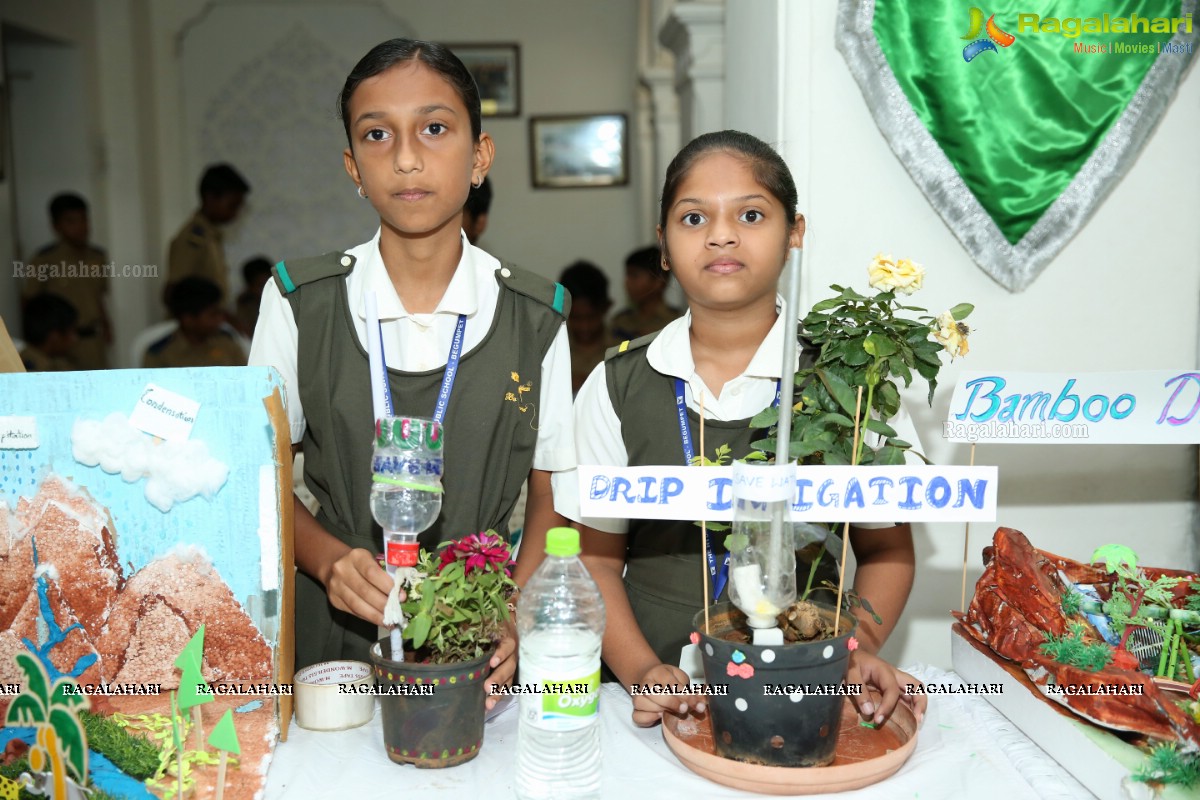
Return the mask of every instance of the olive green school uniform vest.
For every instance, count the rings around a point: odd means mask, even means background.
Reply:
[[[423,548],[433,549],[442,541],[489,529],[506,532],[510,515],[530,471],[537,437],[541,364],[569,310],[570,299],[562,287],[525,270],[506,265],[495,273],[500,289],[492,325],[482,342],[462,355],[444,420],[443,508],[436,523],[418,537]],[[372,517],[369,502],[374,425],[368,359],[354,328],[344,278],[354,267],[354,258],[338,252],[275,266],[275,279],[292,306],[298,330],[298,388],[307,424],[303,440],[306,483],[320,504],[317,520],[332,534],[349,546],[380,553],[383,533]],[[369,661],[368,648],[376,639],[376,626],[332,607],[322,586],[308,575],[296,574],[296,668],[341,657]],[[442,368],[416,373],[388,370],[395,413],[432,417],[444,373]]]
[[[682,647],[688,643],[694,615],[703,608],[703,546],[700,526],[690,521],[631,520],[627,539],[625,587],[640,629],[662,663],[677,665]],[[632,341],[624,351],[612,347],[606,356],[606,379],[610,398],[620,423],[630,466],[682,464],[683,449],[676,405],[674,379],[652,369],[647,359],[647,346],[658,333]],[[717,448],[728,444],[733,460],[750,454],[752,442],[766,437],[764,430],[751,428],[748,419],[736,421],[705,420],[705,458],[715,461]],[[837,582],[837,570],[826,556],[819,565],[814,586],[827,579]],[[719,566],[725,558],[724,532],[709,533]],[[689,408],[688,415],[693,446],[699,452],[699,416]],[[812,367],[811,349],[801,350],[801,368]],[[806,564],[797,576],[800,588],[809,575]],[[719,599],[728,600],[728,585]]]

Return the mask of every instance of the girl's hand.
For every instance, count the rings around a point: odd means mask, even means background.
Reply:
[[[334,607],[377,625],[383,626],[383,614],[388,594],[393,586],[393,579],[379,565],[374,554],[361,547],[347,551],[332,564],[324,581],[330,602]]]
[[[927,699],[924,694],[908,694],[902,687],[906,685],[920,685],[919,681],[876,656],[858,651],[852,654],[846,682],[863,684],[863,694],[850,697],[862,717],[878,726],[883,724],[891,714],[900,698],[909,705],[919,726],[927,706]]]
[[[661,721],[663,713],[670,713],[684,715],[692,711],[703,713],[706,707],[703,698],[697,695],[635,694],[631,692],[633,703],[632,720],[640,727],[649,727]],[[650,667],[635,683],[640,686],[654,685],[688,687],[691,683],[690,677],[679,668],[661,663]]]
[[[500,701],[500,696],[492,694],[492,686],[499,685],[511,685],[517,662],[517,636],[514,622],[511,618],[505,622],[502,637],[490,663],[492,670],[485,682],[485,709],[490,710]]]

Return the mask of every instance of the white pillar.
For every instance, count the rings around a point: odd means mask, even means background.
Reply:
[[[689,0],[674,4],[660,31],[659,40],[675,54],[675,88],[680,104],[681,138],[685,142],[702,133],[723,129],[724,125],[725,41],[725,0]]]

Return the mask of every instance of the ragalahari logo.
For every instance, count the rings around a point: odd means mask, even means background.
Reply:
[[[984,12],[979,7],[971,7],[970,12],[970,27],[968,33],[961,38],[970,42],[963,50],[964,61],[969,62],[982,53],[987,51],[998,52],[997,45],[1006,48],[1015,42],[1015,37],[999,28],[995,23],[994,14],[985,20]],[[986,31],[986,36],[981,36]]]

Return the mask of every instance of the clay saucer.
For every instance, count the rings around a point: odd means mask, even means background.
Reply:
[[[845,703],[835,760],[826,767],[787,767],[758,765],[724,758],[716,753],[712,735],[711,721],[708,715],[681,718],[664,713],[662,729],[665,741],[677,758],[690,770],[717,783],[739,789],[774,795],[801,795],[846,791],[877,783],[895,773],[911,755],[916,746],[917,723],[910,710],[903,703],[899,704],[887,723],[879,730],[861,726],[851,703]]]

